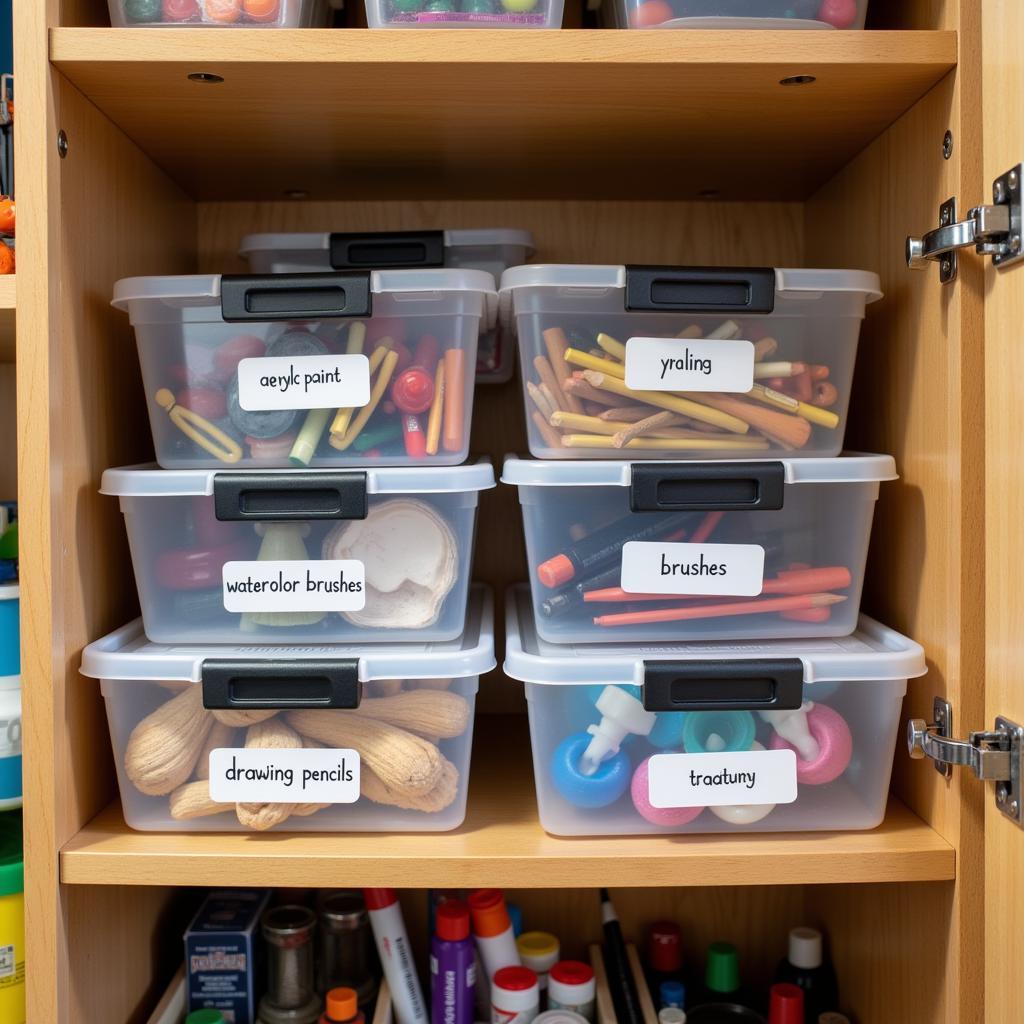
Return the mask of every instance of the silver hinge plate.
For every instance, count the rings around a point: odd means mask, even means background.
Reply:
[[[993,731],[972,732],[967,740],[954,739],[951,734],[952,710],[949,702],[936,697],[933,702],[933,722],[927,724],[922,718],[908,721],[907,736],[908,749],[912,759],[931,758],[937,771],[949,778],[955,765],[968,767],[980,779],[994,782],[996,787],[996,802],[1000,812],[1024,828],[1024,795],[1021,790],[1024,761],[1024,728],[1001,716],[997,718]]]
[[[957,276],[959,250],[973,246],[979,254],[992,256],[994,265],[1004,267],[1024,258],[1022,243],[1022,194],[1024,165],[1018,164],[993,181],[993,205],[978,206],[969,210],[964,220],[957,221],[957,202],[954,196],[943,203],[939,210],[939,226],[921,237],[908,237],[906,244],[906,262],[911,269],[926,269],[933,263],[938,263],[941,283],[951,283]]]

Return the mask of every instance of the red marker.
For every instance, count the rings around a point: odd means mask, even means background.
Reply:
[[[414,415],[402,415],[402,427],[406,453],[409,457],[422,458],[426,456],[426,440],[418,417]]]

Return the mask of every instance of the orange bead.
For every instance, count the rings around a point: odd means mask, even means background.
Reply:
[[[8,197],[0,197],[0,234],[13,236],[15,233],[15,204],[14,200]]]
[[[280,7],[280,0],[243,0],[243,11],[250,20],[260,22],[273,22],[279,17]]]
[[[5,244],[0,243],[0,275],[9,275],[15,273],[15,251]]]
[[[674,15],[672,8],[665,0],[646,0],[630,13],[630,25],[634,28],[652,27],[672,19]]]
[[[232,23],[238,21],[241,16],[241,0],[203,0],[204,14],[207,20],[225,23]]]

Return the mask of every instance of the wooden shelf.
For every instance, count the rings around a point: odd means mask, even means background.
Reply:
[[[0,363],[11,363],[15,360],[16,308],[16,275],[5,275],[0,277]]]
[[[955,32],[597,31],[380,31],[356,30],[230,31],[61,28],[50,30],[51,61],[186,191],[198,199],[271,199],[299,190],[313,198],[686,198],[805,199],[937,83],[957,62]],[[783,87],[779,81],[798,74],[816,77],[810,85]],[[206,72],[223,77],[220,84],[190,82],[187,75]]]
[[[273,886],[285,879],[296,886],[366,885],[413,887],[482,886],[538,888],[606,885],[681,886],[895,882],[953,880],[956,862],[953,848],[898,801],[891,801],[884,825],[870,832],[671,837],[641,837],[560,839],[545,834],[538,822],[527,739],[520,718],[483,720],[474,758],[466,823],[456,832],[412,835],[161,834],[132,832],[124,823],[119,802],[112,804],[65,846],[61,854],[61,881],[71,884],[108,885]]]

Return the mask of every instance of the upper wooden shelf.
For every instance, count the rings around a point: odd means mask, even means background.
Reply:
[[[51,30],[51,61],[189,193],[199,199],[274,199],[295,191],[317,198],[665,198],[805,199],[940,80],[957,62],[957,40],[954,32],[580,31],[173,30],[64,28]],[[812,84],[783,86],[781,80],[800,75],[814,76]],[[221,76],[218,85],[188,79],[197,72]]]
[[[528,888],[614,886],[687,886],[935,881],[954,879],[955,850],[903,805],[892,800],[883,826],[871,832],[559,839],[545,834],[538,822],[528,741],[521,718],[489,720],[479,722],[466,823],[451,833],[331,835],[138,833],[125,826],[119,803],[112,804],[74,838],[61,852],[61,878],[64,883],[104,885],[275,886],[286,878],[293,885],[318,887],[367,885],[401,887],[500,886]]]

